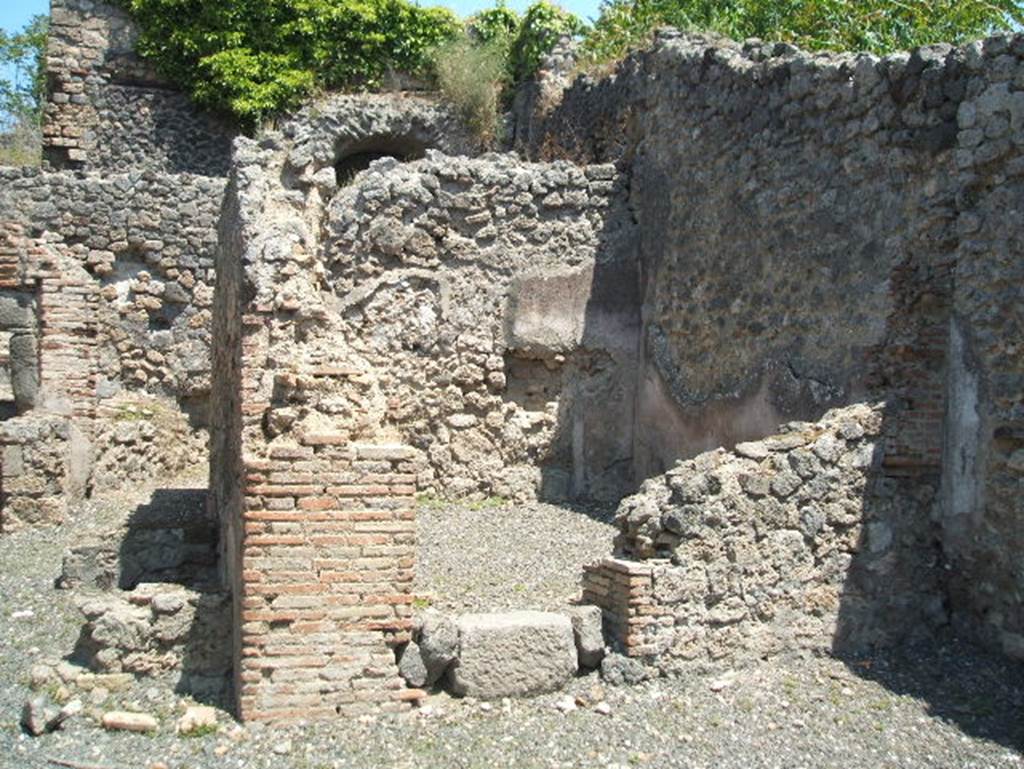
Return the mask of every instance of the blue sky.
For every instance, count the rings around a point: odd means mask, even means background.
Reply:
[[[8,31],[17,31],[34,15],[49,12],[49,0],[0,0],[0,27]],[[596,17],[598,0],[560,0],[558,4],[586,19]],[[493,6],[493,1],[483,0],[450,0],[438,3],[452,8],[463,17],[481,8]],[[531,0],[508,0],[508,6],[521,10],[530,4]],[[435,3],[423,1],[421,5],[431,5]]]
[[[0,4],[0,28],[10,32],[20,30],[33,15],[49,13],[49,0],[3,0]]]

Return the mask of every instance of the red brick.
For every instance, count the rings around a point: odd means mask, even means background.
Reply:
[[[299,545],[306,544],[306,538],[298,536],[254,536],[245,538],[244,546],[249,547],[254,547],[272,545]]]
[[[247,490],[249,494],[263,496],[290,496],[301,497],[312,496],[321,492],[321,487],[312,485],[280,485],[268,484],[252,487]]]
[[[337,506],[337,502],[336,498],[329,496],[324,496],[320,497],[305,497],[298,500],[298,507],[304,510],[329,510]]]
[[[310,595],[320,593],[323,589],[319,583],[278,583],[268,584],[265,583],[246,587],[248,592],[254,593],[260,595],[270,594],[289,595]]]
[[[265,610],[261,611],[255,610],[250,611],[243,611],[241,618],[243,622],[265,621],[272,622],[281,622],[301,620],[319,620],[326,617],[326,612],[319,610],[295,610],[281,611]]]
[[[243,518],[248,521],[304,522],[328,521],[332,519],[330,515],[305,512],[277,511],[272,511],[260,510],[258,511],[248,511],[243,514]]]
[[[327,493],[335,496],[342,497],[373,496],[385,496],[389,494],[389,487],[382,485],[343,485],[341,486],[331,486],[326,489]]]

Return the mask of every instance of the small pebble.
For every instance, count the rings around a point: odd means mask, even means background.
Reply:
[[[562,697],[554,703],[554,708],[565,714],[567,714],[578,709],[574,698],[570,696]]]

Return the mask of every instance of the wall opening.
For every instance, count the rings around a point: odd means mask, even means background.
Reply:
[[[407,162],[423,158],[428,147],[425,143],[411,137],[393,136],[373,136],[343,147],[339,153],[335,165],[336,178],[339,186],[347,186],[358,173],[368,168],[372,162],[387,157],[392,157],[401,162]]]
[[[9,419],[17,414],[11,365],[10,346],[13,334],[8,331],[0,331],[0,420]]]

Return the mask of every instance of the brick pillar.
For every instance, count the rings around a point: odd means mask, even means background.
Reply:
[[[240,714],[243,719],[290,720],[402,708],[405,700],[420,698],[424,693],[405,689],[395,664],[394,644],[409,640],[415,548],[414,486],[402,469],[410,450],[400,446],[355,446],[322,434],[315,445],[274,448],[270,459],[247,461],[242,570]]]
[[[361,374],[349,367],[305,364],[301,354],[295,354],[296,371],[271,370],[266,350],[275,322],[273,313],[253,313],[242,317],[240,374],[241,494],[236,514],[242,521],[227,526],[238,622],[236,675],[239,716],[245,720],[292,721],[405,709],[424,692],[407,689],[398,672],[393,647],[410,639],[415,536],[416,450],[403,446],[353,442],[350,430],[304,430],[268,438],[263,426],[283,382],[311,391],[346,387]]]
[[[18,225],[0,226],[0,288],[17,291],[34,299],[26,303],[11,342],[12,352],[17,344],[19,368],[11,370],[12,390],[20,415],[3,423],[0,439],[3,455],[3,486],[0,496],[0,524],[5,530],[22,524],[60,523],[68,504],[85,494],[91,472],[89,443],[95,411],[96,283],[83,267],[79,256],[55,236],[45,234],[40,238],[29,238]]]
[[[69,414],[76,419],[76,425],[85,435],[91,435],[96,412],[96,311],[99,295],[97,282],[85,269],[81,257],[68,252],[62,243],[41,250],[38,256],[32,260],[37,266],[30,274],[38,283],[38,294],[40,329],[39,357],[40,373],[40,387],[51,397],[58,394],[61,399],[66,399]]]

